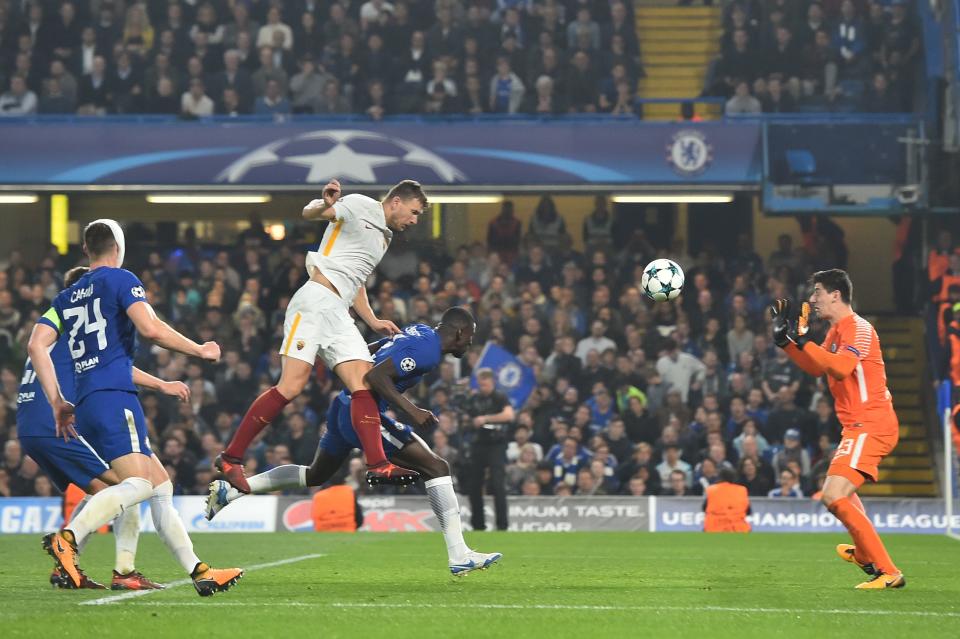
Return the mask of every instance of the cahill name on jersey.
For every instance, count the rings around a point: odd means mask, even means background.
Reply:
[[[893,429],[897,427],[891,397],[886,384],[885,367],[876,330],[868,321],[856,314],[852,314],[839,321],[829,330],[822,347],[831,352],[853,354],[859,361],[852,374],[841,380],[827,376],[829,388],[834,398],[837,417],[844,426],[855,423],[886,424],[892,420]]]
[[[342,299],[348,304],[352,304],[360,287],[365,285],[366,280],[379,263],[389,246],[394,233],[387,227],[384,211],[380,202],[361,194],[349,194],[337,201],[333,206],[335,217],[328,225],[316,250],[308,252],[305,263],[308,274],[312,275],[319,270],[338,290]]]
[[[132,377],[133,360],[136,347],[136,328],[125,312],[132,305],[146,300],[142,283],[134,274],[124,269],[101,267],[88,272],[73,286],[61,292],[54,300],[52,307],[43,316],[40,321],[52,327],[62,336],[66,336],[67,347],[72,361],[76,384],[76,404],[81,403],[90,393],[101,390],[116,390],[136,392]]]

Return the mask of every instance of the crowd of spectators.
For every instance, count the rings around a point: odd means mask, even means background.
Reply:
[[[766,306],[771,298],[799,295],[808,270],[819,266],[818,241],[796,249],[786,234],[766,261],[754,252],[746,233],[727,256],[710,244],[688,256],[682,242],[653,247],[639,215],[610,210],[601,196],[580,229],[568,229],[549,196],[542,198],[528,224],[521,224],[509,201],[489,226],[487,241],[461,246],[450,254],[432,243],[418,245],[397,237],[370,283],[371,299],[378,314],[397,323],[434,322],[451,305],[468,305],[479,319],[474,347],[462,360],[445,360],[435,373],[410,392],[415,402],[437,414],[438,426],[420,433],[452,466],[456,477],[465,471],[475,430],[465,408],[474,392],[469,383],[484,343],[500,343],[534,370],[538,384],[509,427],[507,482],[511,495],[698,495],[726,467],[733,467],[752,495],[808,495],[815,492],[840,433],[826,389],[800,371],[771,343]],[[149,392],[141,393],[152,441],[180,493],[202,493],[212,474],[211,462],[231,436],[250,401],[277,380],[284,308],[304,279],[305,244],[320,237],[317,225],[290,227],[284,241],[273,241],[256,220],[230,244],[201,244],[188,229],[177,244],[158,242],[151,226],[127,226],[127,266],[142,278],[148,298],[160,315],[199,341],[216,340],[224,349],[220,364],[203,363],[148,346],[140,347],[136,365],[163,378],[184,380],[192,390],[192,402],[180,404]],[[30,264],[16,251],[0,263],[0,439],[4,456],[0,471],[0,495],[48,495],[52,487],[18,448],[15,417],[17,391],[28,332],[60,286],[62,272],[79,258],[51,253]],[[252,447],[246,463],[249,474],[283,463],[310,464],[322,431],[326,409],[336,389],[333,376],[320,365],[314,380]],[[688,271],[682,298],[654,305],[645,299],[638,286],[645,262],[664,255],[676,260]],[[346,481],[364,492],[362,460],[355,458],[342,470]],[[583,233],[584,251],[573,250],[571,234]]]
[[[793,112],[799,110],[847,110],[882,113],[911,111],[916,73],[921,56],[920,32],[908,0],[768,0],[735,0],[725,13],[721,53],[714,63],[706,83],[705,95],[728,98],[725,108],[726,115]]]
[[[632,3],[619,0],[395,0],[158,0],[151,2],[115,0],[0,0],[0,115],[53,114],[180,114],[186,116],[311,113],[324,114],[359,113],[375,118],[402,113],[523,113],[547,115],[590,112],[633,114],[636,83],[641,70]]]

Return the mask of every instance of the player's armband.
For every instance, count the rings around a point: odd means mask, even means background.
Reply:
[[[39,319],[47,321],[41,322],[48,325],[56,330],[58,334],[62,332],[62,322],[58,313],[54,307],[50,307]]]

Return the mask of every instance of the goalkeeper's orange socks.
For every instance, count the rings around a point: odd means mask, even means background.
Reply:
[[[841,498],[829,505],[828,509],[833,514],[844,524],[852,538],[856,548],[856,558],[860,564],[872,563],[876,569],[888,575],[895,575],[899,573],[872,523],[862,510],[862,505],[857,498],[857,504],[849,498]]]

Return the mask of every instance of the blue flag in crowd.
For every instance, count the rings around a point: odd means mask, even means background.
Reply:
[[[492,370],[495,377],[497,389],[506,394],[515,409],[521,408],[535,387],[536,381],[533,369],[520,361],[511,353],[499,345],[489,343],[484,347],[477,365],[471,378],[471,387],[477,389],[477,384],[475,371],[486,367]]]

